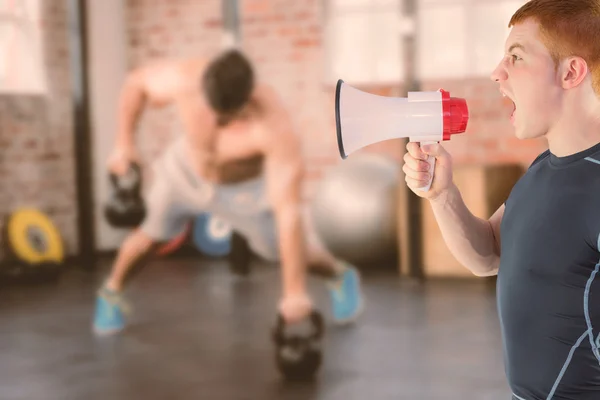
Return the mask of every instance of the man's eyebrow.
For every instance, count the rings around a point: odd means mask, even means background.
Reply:
[[[511,45],[508,50],[508,53],[512,52],[514,49],[518,48],[525,52],[526,52],[526,50],[524,46],[521,44],[519,43],[515,43]]]

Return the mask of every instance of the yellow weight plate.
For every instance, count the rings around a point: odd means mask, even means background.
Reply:
[[[18,210],[11,214],[7,223],[7,240],[8,244],[16,258],[26,263],[35,264],[43,262],[54,262],[59,263],[63,262],[64,256],[63,242],[60,234],[58,230],[47,215],[38,210],[26,208]]]

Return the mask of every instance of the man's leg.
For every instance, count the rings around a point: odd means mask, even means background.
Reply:
[[[123,296],[123,291],[126,282],[130,280],[134,271],[140,269],[155,254],[158,247],[180,233],[185,227],[187,220],[187,210],[176,200],[174,191],[169,181],[162,177],[158,177],[146,199],[148,213],[142,225],[127,236],[119,250],[110,272],[97,294],[94,322],[94,331],[99,334],[107,334],[119,332],[124,328],[127,309]]]
[[[141,229],[136,229],[127,236],[120,249],[115,260],[111,271],[105,283],[104,287],[110,291],[121,292],[123,288],[126,278],[131,279],[134,268],[141,268],[150,258],[156,251],[162,242],[153,239],[145,232]]]
[[[125,314],[127,311],[127,306],[122,293],[125,281],[132,278],[133,269],[140,269],[159,244],[159,242],[153,239],[140,229],[136,229],[128,235],[119,250],[111,270],[110,274],[98,291],[96,301],[96,307],[94,319],[94,331],[98,334],[111,334],[121,331],[125,325]]]
[[[304,223],[305,231],[305,235],[308,253],[308,262],[311,272],[326,276],[331,300],[331,304],[333,316],[336,323],[341,324],[354,322],[360,315],[364,308],[364,300],[362,292],[360,273],[355,267],[341,259],[336,258],[323,244],[314,228],[310,215],[305,213]]]
[[[312,273],[325,277],[332,302],[332,312],[335,322],[340,324],[352,322],[359,316],[363,308],[363,301],[360,276],[358,270],[349,264],[333,256],[321,243],[309,219],[305,217],[304,221],[305,241],[307,248],[308,267]],[[245,237],[251,250],[259,256],[271,262],[279,261],[279,244],[274,215],[270,212],[266,212],[249,219],[243,218],[231,218],[232,226]]]

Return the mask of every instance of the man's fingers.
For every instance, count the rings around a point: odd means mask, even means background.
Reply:
[[[409,142],[406,147],[408,152],[412,157],[416,159],[425,160],[428,158],[427,154],[423,152],[421,148],[419,143],[413,142]]]
[[[425,186],[429,183],[429,176],[419,176],[419,178],[414,178],[410,176],[406,175],[405,176],[405,180],[407,185],[411,188],[416,189],[421,188]]]
[[[421,145],[420,143],[412,142],[407,143],[407,150],[413,157],[418,159],[427,160],[428,156],[438,157],[446,154],[446,151],[440,143],[429,143]]]
[[[430,167],[429,162],[414,158],[411,154],[407,152],[404,156],[404,160],[405,164],[409,166],[412,170],[423,172],[425,172],[429,170]]]
[[[109,171],[119,176],[125,175],[127,172],[129,166],[129,162],[127,159],[121,158],[113,158],[108,161],[108,167]]]
[[[301,294],[297,295],[288,295],[281,299],[279,306],[279,310],[288,322],[292,322],[300,320],[306,317],[312,308],[313,306],[312,300],[310,298],[307,294]]]
[[[417,171],[411,168],[406,164],[402,167],[403,173],[404,171],[405,176],[415,180],[423,181],[427,182],[430,178],[430,176],[429,172],[425,172]]]
[[[443,146],[439,143],[430,143],[423,145],[422,150],[425,153],[430,156],[437,157],[444,155],[447,153]]]

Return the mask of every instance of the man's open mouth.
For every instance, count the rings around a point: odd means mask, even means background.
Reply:
[[[512,103],[512,110],[509,118],[510,118],[511,121],[514,121],[514,119],[516,111],[516,104],[512,98],[502,90],[500,90],[503,97],[504,98],[508,100]]]

